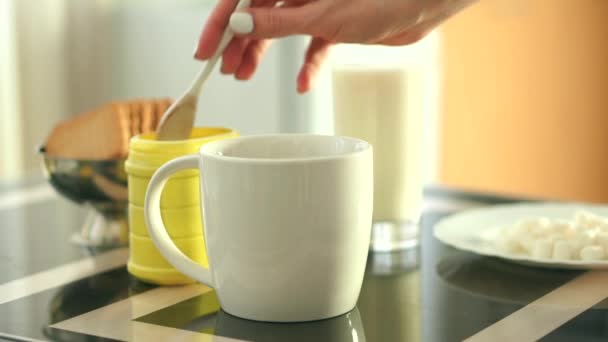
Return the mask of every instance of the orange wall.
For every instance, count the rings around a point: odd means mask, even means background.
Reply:
[[[443,25],[444,76],[440,180],[445,184],[468,188],[564,199],[608,202],[608,0],[480,0],[480,2]]]

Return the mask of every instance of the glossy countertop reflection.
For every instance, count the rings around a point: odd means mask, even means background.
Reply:
[[[440,218],[465,208],[517,201],[517,199],[470,193],[444,189],[429,189],[425,195],[426,206],[421,225],[421,242],[418,248],[392,253],[370,253],[363,285],[357,306],[347,314],[327,320],[301,323],[268,323],[245,320],[223,313],[213,290],[199,284],[177,287],[158,287],[138,281],[127,273],[125,265],[127,249],[95,250],[75,246],[68,241],[71,234],[78,230],[85,219],[86,210],[55,195],[40,185],[37,191],[43,194],[31,200],[3,201],[4,191],[0,195],[0,340],[103,341],[107,340],[258,341],[461,341],[516,317],[519,309],[533,307],[536,300],[579,277],[583,272],[531,268],[459,251],[441,244],[432,235],[433,226]],[[546,334],[543,341],[599,341],[608,339],[608,307],[605,300],[583,310]],[[512,340],[518,340],[519,331],[512,331]],[[30,185],[24,191],[33,191]]]

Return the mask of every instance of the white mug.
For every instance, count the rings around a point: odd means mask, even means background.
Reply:
[[[161,253],[174,267],[188,276],[215,289],[223,310],[235,316],[259,321],[288,322],[319,320],[347,313],[355,307],[363,280],[370,238],[373,202],[373,158],[371,145],[362,140],[347,137],[291,134],[238,137],[203,145],[197,154],[174,159],[160,167],[150,181],[145,200],[145,216],[150,236]],[[206,246],[210,267],[205,268],[186,257],[171,240],[163,224],[159,208],[162,189],[168,178],[174,173],[186,169],[199,169],[201,176],[201,198]]]

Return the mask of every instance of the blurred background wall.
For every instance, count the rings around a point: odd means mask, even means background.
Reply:
[[[592,201],[608,201],[608,154],[604,151],[608,145],[608,95],[608,0],[480,0],[477,4],[451,19],[436,32],[411,49],[412,58],[423,61],[433,77],[429,99],[434,109],[427,113],[427,139],[423,144],[427,158],[427,182],[485,191],[503,192],[540,197]],[[102,0],[80,1],[54,0],[0,0],[0,183],[41,174],[35,150],[57,121],[112,100],[146,96],[177,96],[201,65],[190,57],[200,30],[214,2],[201,0],[168,1],[164,0],[134,1]],[[273,46],[253,81],[245,83],[214,75],[201,100],[206,111],[199,113],[199,124],[232,126],[245,134],[301,131],[331,133],[331,86],[326,72],[313,93],[302,97],[293,92],[295,76],[307,41],[301,37],[294,37]]]
[[[101,0],[83,1],[51,0],[2,0],[0,4],[0,110],[0,180],[11,181],[41,173],[35,148],[42,143],[55,123],[69,116],[93,109],[109,101],[139,97],[176,96],[188,85],[202,64],[192,59],[194,46],[206,17],[214,5],[213,1],[189,0],[172,1],[160,0],[138,1]],[[269,89],[277,89],[280,81],[277,72],[268,72],[280,62],[276,47],[268,52],[268,61],[261,68],[259,77],[249,84],[216,75],[212,77],[213,87],[207,87],[201,99],[209,110],[200,116],[204,124],[235,127],[246,133],[279,130],[278,116],[280,105],[276,98],[269,102],[265,95]]]
[[[443,41],[443,87],[440,182],[454,186],[553,198],[608,202],[608,0],[481,0],[478,4],[446,23],[441,30]]]
[[[108,101],[141,97],[178,96],[189,83],[202,64],[191,57],[202,27],[215,3],[210,0],[135,0],[131,1],[111,0],[72,1],[66,0],[1,0],[0,27],[0,55],[4,72],[0,73],[0,125],[3,131],[0,147],[0,182],[12,182],[16,179],[40,176],[39,159],[35,152],[55,123],[64,118],[92,109]],[[201,95],[197,124],[230,126],[245,134],[284,132],[311,132],[329,134],[333,133],[330,68],[324,69],[314,91],[302,96],[295,93],[295,80],[308,43],[308,37],[292,37],[275,42],[269,50],[252,81],[240,82],[215,72]],[[435,79],[438,71],[438,36],[434,34],[419,44],[406,48],[412,57]],[[426,147],[430,182],[435,179],[436,121],[438,84],[433,81],[427,101],[432,115],[426,115],[429,121]]]

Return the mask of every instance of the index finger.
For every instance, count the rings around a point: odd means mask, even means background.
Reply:
[[[205,60],[211,57],[214,53],[218,46],[224,31],[228,24],[229,19],[239,0],[220,0],[211,14],[199,39],[198,46],[194,57],[200,60]]]

